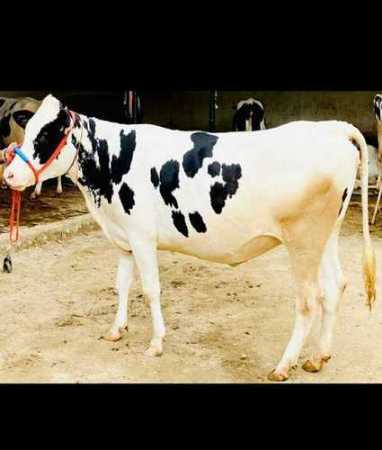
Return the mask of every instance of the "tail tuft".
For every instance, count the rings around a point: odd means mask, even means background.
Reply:
[[[367,299],[366,303],[370,310],[371,311],[373,305],[376,299],[376,259],[374,250],[369,242],[365,247],[364,251],[363,260],[363,270],[364,282],[365,290],[367,295]]]

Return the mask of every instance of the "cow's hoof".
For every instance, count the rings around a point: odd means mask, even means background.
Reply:
[[[163,352],[162,343],[163,342],[153,341],[152,341],[149,347],[145,352],[145,356],[152,357],[161,356]]]
[[[321,360],[318,362],[314,362],[310,360],[307,360],[302,366],[303,370],[310,373],[315,373],[319,372],[322,368],[323,364],[323,361]]]
[[[278,382],[282,382],[288,380],[288,374],[283,372],[276,372],[275,368],[274,370],[273,370],[269,373],[267,378],[268,378],[269,381]]]
[[[112,330],[108,333],[106,335],[102,336],[103,339],[107,341],[114,342],[119,341],[123,336],[124,332],[128,330],[128,329],[127,325],[126,327],[120,327],[116,332]]]
[[[30,199],[32,200],[36,200],[34,199],[38,198],[39,194],[38,194],[34,192],[30,195]]]

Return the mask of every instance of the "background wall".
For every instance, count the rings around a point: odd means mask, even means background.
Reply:
[[[240,100],[250,97],[259,98],[265,105],[267,127],[274,127],[295,120],[325,120],[336,119],[351,122],[371,139],[375,136],[376,130],[372,104],[375,91],[218,91],[218,109],[216,113],[216,131],[229,131],[231,128],[233,112],[232,106]],[[141,96],[145,123],[152,123],[168,127],[187,130],[200,129],[208,130],[209,98],[209,91],[140,91]],[[123,116],[117,109],[122,108],[122,92],[101,93],[88,91],[52,91],[53,94],[67,101],[68,105],[79,112],[90,114],[94,111],[94,116],[113,120],[123,120]],[[30,96],[41,99],[49,92],[45,91],[0,91],[0,96]]]
[[[344,120],[352,123],[367,135],[375,135],[376,128],[372,102],[376,92],[372,91],[218,91],[218,109],[216,113],[216,131],[227,131],[231,130],[233,111],[232,106],[242,99],[252,97],[260,99],[265,105],[266,120],[268,127],[274,127],[295,120]],[[142,93],[142,100],[145,116],[145,121],[182,129],[208,129],[209,91],[197,92],[187,91],[176,93]]]

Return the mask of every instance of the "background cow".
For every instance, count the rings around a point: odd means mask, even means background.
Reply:
[[[382,176],[382,172],[379,164],[378,163],[378,150],[375,146],[371,145],[367,145],[368,151],[368,179],[369,187],[378,188],[377,183],[379,177]],[[357,173],[357,178],[355,184],[355,189],[359,189],[361,186],[361,182],[360,173]]]
[[[303,345],[318,315],[321,321],[319,344],[312,357],[302,367],[309,372],[318,372],[331,357],[331,347],[337,308],[346,284],[339,260],[338,247],[339,233],[352,193],[360,159],[362,167],[362,204],[364,247],[364,277],[368,306],[375,301],[375,257],[370,239],[368,219],[368,154],[365,139],[355,127],[343,122],[294,122],[260,133],[214,133],[177,131],[151,125],[125,125],[99,120],[71,112],[52,96],[47,96],[27,126],[21,151],[44,180],[67,173],[83,193],[87,206],[107,237],[120,253],[117,281],[119,304],[114,324],[106,337],[110,340],[120,340],[128,324],[128,296],[136,265],[140,274],[143,290],[149,300],[153,323],[153,335],[147,354],[151,356],[161,355],[165,328],[160,302],[160,287],[157,250],[177,252],[232,266],[237,266],[281,244],[287,247],[297,291],[295,324],[291,338],[279,363],[269,376],[272,381],[286,381],[290,369],[296,365]],[[34,173],[22,158],[16,156],[5,171],[4,176],[11,188],[21,191],[35,183]],[[55,158],[49,159],[61,147],[61,151]]]
[[[265,113],[263,104],[260,101],[253,98],[249,98],[246,100],[239,101],[237,105],[232,108],[236,109],[234,114],[233,121],[233,131],[255,131],[266,128],[265,123]]]
[[[21,144],[24,139],[24,132],[26,124],[40,106],[41,102],[35,99],[29,97],[19,98],[20,99],[12,98],[0,97],[0,149],[7,147],[10,143],[15,142]],[[35,189],[31,195],[31,198],[35,198],[41,194],[42,182],[37,184]],[[57,180],[57,193],[62,194],[62,181],[60,176]],[[4,167],[3,163],[0,166],[0,177],[2,178]]]

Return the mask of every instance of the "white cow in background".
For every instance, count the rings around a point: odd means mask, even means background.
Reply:
[[[374,188],[380,188],[377,184],[378,178],[382,176],[382,172],[380,167],[378,163],[378,149],[372,145],[368,145],[368,177],[369,187]],[[358,172],[357,177],[355,184],[355,189],[361,189],[361,182],[360,175]]]

